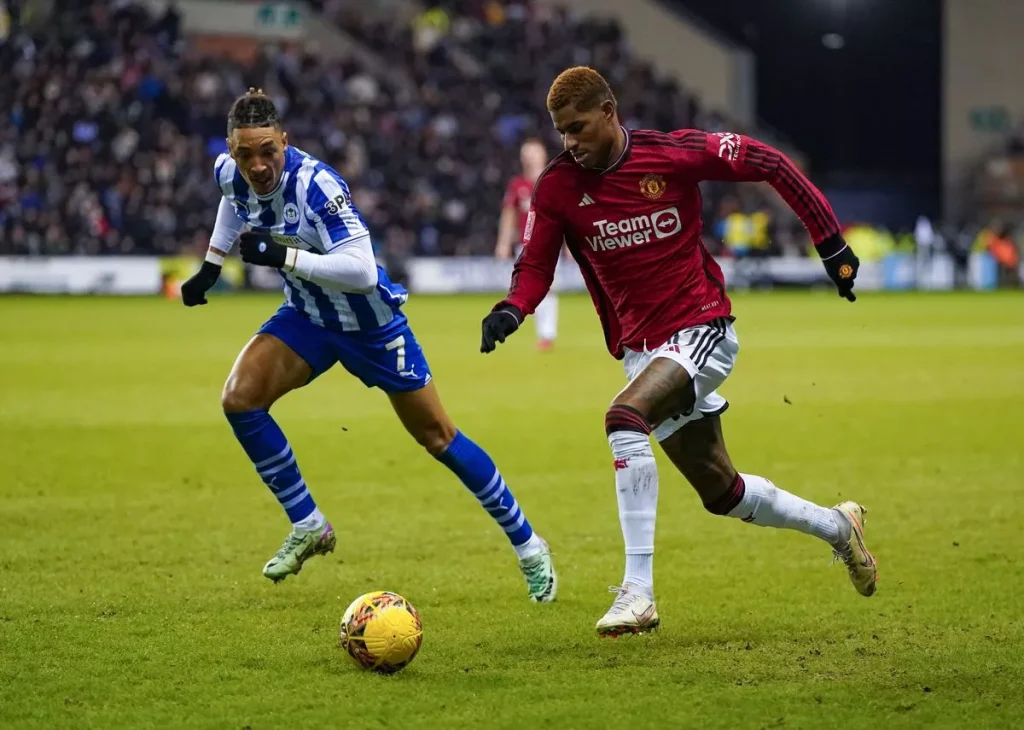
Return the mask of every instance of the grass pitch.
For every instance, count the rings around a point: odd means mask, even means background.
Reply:
[[[655,572],[662,631],[651,636],[599,641],[592,627],[611,602],[606,586],[620,581],[623,558],[602,413],[623,382],[620,366],[607,355],[588,300],[563,296],[560,340],[554,353],[535,353],[530,326],[492,356],[478,355],[478,324],[491,298],[413,298],[408,310],[455,422],[493,454],[535,527],[552,544],[561,576],[560,599],[554,606],[531,606],[505,539],[457,481],[406,437],[381,396],[337,369],[275,408],[313,493],[339,532],[339,551],[275,587],[259,571],[289,529],[283,515],[242,454],[219,410],[219,389],[239,348],[277,304],[276,297],[213,297],[209,306],[192,310],[161,300],[0,298],[0,728],[550,727],[763,728],[1020,727],[1024,720],[1024,544],[1019,527],[1024,517],[1024,298],[1018,295],[864,295],[853,307],[830,294],[773,294],[736,297],[741,356],[723,392],[734,405],[723,421],[736,465],[824,504],[852,497],[869,506],[868,542],[880,561],[882,580],[875,598],[860,598],[822,544],[802,535],[761,529],[707,515],[683,479],[663,464]],[[336,647],[337,621],[352,598],[374,588],[400,591],[420,609],[425,624],[424,648],[410,668],[391,678],[361,673]]]

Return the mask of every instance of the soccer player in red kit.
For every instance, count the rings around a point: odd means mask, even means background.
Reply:
[[[739,347],[722,272],[701,242],[701,201],[698,185],[701,180],[764,181],[772,186],[803,221],[839,294],[852,302],[858,259],[842,239],[834,213],[825,198],[782,153],[760,142],[737,134],[681,130],[669,133],[623,129],[618,119],[615,99],[604,77],[588,67],[573,67],[558,76],[548,92],[547,107],[566,149],[548,165],[535,186],[524,237],[524,250],[517,261],[508,294],[483,321],[481,351],[489,352],[516,330],[548,290],[563,239],[578,262],[599,315],[609,351],[623,361],[629,383],[613,400],[604,419],[613,458],[619,514],[626,552],[625,576],[609,611],[596,624],[600,635],[644,632],[660,623],[654,601],[652,566],[658,478],[649,436],[652,432],[669,458],[696,490],[708,512],[761,526],[792,529],[824,539],[847,567],[853,586],[865,597],[876,592],[877,564],[863,542],[864,507],[850,500],[827,509],[785,491],[763,477],[737,472],[726,449],[719,417],[729,405],[716,391],[732,370]]]
[[[529,138],[521,145],[520,154],[522,174],[514,177],[508,183],[503,201],[495,254],[499,260],[511,260],[522,242],[534,184],[548,163],[548,154],[543,142],[535,138]],[[550,290],[537,306],[534,314],[538,349],[547,350],[552,347],[557,336],[558,302],[556,293]]]

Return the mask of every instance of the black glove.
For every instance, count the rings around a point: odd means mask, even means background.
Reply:
[[[518,308],[510,304],[500,304],[482,320],[482,328],[481,353],[488,353],[496,350],[496,343],[503,343],[507,337],[518,329],[523,319],[523,314]]]
[[[276,268],[282,268],[286,261],[287,247],[274,241],[269,232],[251,231],[246,231],[239,236],[240,246],[240,254],[243,261],[251,264]]]
[[[827,273],[837,287],[839,296],[844,297],[851,302],[856,301],[856,295],[852,292],[854,283],[859,267],[859,260],[851,248],[838,233],[818,245],[817,249]]]
[[[185,306],[189,307],[206,304],[207,300],[205,296],[206,292],[215,285],[221,272],[222,267],[205,260],[199,271],[183,283],[180,288],[182,300]]]

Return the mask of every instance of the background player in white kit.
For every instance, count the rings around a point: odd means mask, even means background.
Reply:
[[[530,138],[523,143],[520,150],[522,173],[509,180],[503,200],[495,255],[500,260],[509,260],[518,255],[521,249],[534,185],[548,163],[548,155],[543,142],[536,138]],[[553,287],[538,306],[534,315],[538,349],[546,350],[552,347],[557,336],[558,318],[558,300]]]
[[[514,548],[532,600],[544,603],[555,599],[557,586],[549,549],[532,528],[488,454],[454,426],[441,404],[426,358],[401,309],[408,296],[375,262],[369,231],[353,202],[346,182],[326,164],[289,145],[272,101],[260,91],[252,89],[234,103],[228,117],[228,153],[216,159],[215,174],[221,200],[207,258],[199,272],[181,286],[185,306],[206,304],[205,293],[217,282],[223,261],[239,238],[241,258],[248,263],[275,268],[282,274],[286,301],[240,352],[229,375],[221,397],[223,410],[241,446],[292,522],[292,530],[277,553],[265,564],[263,575],[276,582],[299,572],[307,558],[333,551],[337,541],[332,526],[318,508],[300,472],[294,452],[268,409],[283,395],[305,385],[338,363],[368,386],[384,390],[401,422],[414,439],[464,483],[508,538]]]

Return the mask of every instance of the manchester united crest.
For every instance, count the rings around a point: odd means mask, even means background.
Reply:
[[[643,195],[648,198],[654,200],[658,199],[664,194],[666,187],[666,183],[664,179],[661,175],[653,174],[646,174],[640,181],[640,189]]]
[[[843,264],[839,269],[838,274],[841,279],[848,279],[852,277],[854,273],[853,267],[848,264]]]

